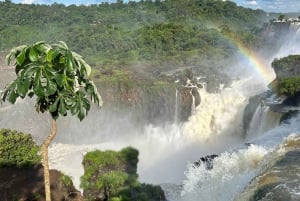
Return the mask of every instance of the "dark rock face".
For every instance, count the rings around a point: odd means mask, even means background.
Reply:
[[[131,75],[131,74],[124,78],[116,78],[115,75],[109,75],[95,76],[95,81],[99,91],[103,99],[104,103],[103,109],[111,113],[115,112],[119,115],[123,113],[131,115],[132,121],[136,122],[140,125],[150,124],[157,125],[168,123],[172,123],[176,120],[183,122],[183,121],[187,121],[191,113],[193,98],[195,99],[195,105],[199,105],[200,101],[200,97],[196,87],[186,86],[185,88],[185,80],[188,78],[175,82],[178,78],[175,76],[156,78],[145,78],[140,75]]]
[[[209,170],[213,169],[213,162],[214,158],[218,157],[218,155],[214,154],[210,155],[208,155],[204,157],[201,157],[200,160],[197,161],[193,163],[193,167],[196,168],[202,166],[200,165],[204,165],[207,170]]]
[[[11,201],[15,200],[32,201],[45,201],[44,192],[43,168],[42,165],[38,165],[30,168],[23,169],[10,167],[11,168],[0,168],[0,195],[1,201]],[[55,170],[50,170],[51,192],[51,196],[53,201],[83,201],[83,200],[79,191],[75,189],[72,183],[66,183],[61,179],[62,175],[61,173]]]

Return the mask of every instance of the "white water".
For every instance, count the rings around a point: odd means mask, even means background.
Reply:
[[[298,22],[294,22],[296,23],[291,23],[290,28],[292,30],[294,30],[290,36],[284,40],[284,42],[279,50],[277,54],[275,54],[271,59],[270,61],[271,63],[274,58],[280,58],[285,57],[289,55],[300,54],[300,27],[299,29],[300,23]]]
[[[241,149],[232,153],[226,152],[223,153],[213,161],[214,166],[212,170],[207,170],[202,166],[196,169],[189,166],[186,175],[187,179],[182,183],[184,184],[183,189],[180,200],[191,201],[201,200],[212,201],[216,201],[221,200],[228,201],[233,200],[235,196],[238,192],[242,191],[244,187],[255,175],[255,171],[259,163],[267,153],[266,149],[260,146],[250,145],[250,148]]]
[[[175,95],[175,110],[174,123],[177,124],[178,122],[178,91],[176,88]]]
[[[186,173],[187,178],[183,183],[184,185],[180,195],[173,200],[192,201],[202,200],[215,201],[229,201],[234,199],[249,183],[253,178],[268,167],[272,165],[275,159],[279,156],[283,154],[285,150],[281,149],[284,139],[290,136],[300,136],[300,117],[296,117],[289,125],[282,125],[270,130],[252,141],[249,147],[243,147],[233,150],[224,152],[218,157],[214,159],[213,168],[212,170],[208,170],[201,166],[198,168],[193,168],[190,164]]]
[[[196,109],[194,113],[190,118],[188,122],[183,126],[183,131],[184,135],[192,139],[196,139],[201,142],[204,142],[208,140],[215,140],[215,138],[219,136],[232,135],[236,136],[242,132],[242,117],[244,108],[246,104],[246,96],[236,89],[234,83],[232,88],[226,88],[219,93],[212,93],[214,94],[207,93],[205,89],[199,89],[201,99],[201,103]]]
[[[132,146],[138,149],[140,153],[139,157],[138,170],[140,181],[154,184],[169,183],[180,184],[185,177],[184,173],[188,163],[199,159],[199,157],[214,153],[218,154],[237,146],[243,142],[242,133],[242,116],[244,108],[247,103],[246,96],[240,89],[249,85],[253,80],[249,78],[234,83],[232,87],[224,89],[221,93],[215,94],[209,94],[203,89],[200,90],[201,98],[201,104],[195,110],[195,114],[191,117],[189,121],[182,125],[175,124],[163,127],[154,127],[150,125],[146,127],[142,133],[131,133],[130,136],[118,139],[106,140],[105,143],[101,143],[101,130],[98,130],[94,135],[98,135],[99,143],[94,144],[78,145],[55,143],[50,148],[50,158],[51,168],[59,169],[72,177],[76,186],[79,187],[80,181],[80,177],[83,173],[83,168],[81,164],[84,153],[97,149],[104,150],[108,149],[117,150],[121,149],[127,146]],[[67,130],[63,132],[73,132]]]
[[[281,113],[277,113],[270,110],[269,106],[263,105],[259,105],[261,106],[258,106],[253,116],[252,120],[250,124],[248,133],[247,134],[247,139],[251,140],[261,135],[266,132],[275,127],[279,124],[280,118],[282,115]]]

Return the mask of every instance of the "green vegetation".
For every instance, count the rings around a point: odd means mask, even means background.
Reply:
[[[122,201],[128,201],[137,200],[141,201],[158,200],[163,200],[163,192],[159,186],[156,186],[141,184],[137,181],[137,175],[138,151],[130,147],[123,149],[119,152],[111,151],[101,151],[97,150],[86,154],[83,160],[83,164],[85,169],[85,173],[81,178],[81,186],[84,191],[84,197],[89,201],[97,200]]]
[[[148,66],[193,64],[195,60],[209,61],[215,58],[224,59],[233,54],[235,50],[226,38],[229,37],[219,31],[219,27],[227,25],[234,36],[233,40],[240,40],[247,48],[253,41],[258,40],[257,36],[261,30],[261,25],[268,21],[266,13],[260,10],[253,10],[241,7],[230,1],[192,0],[181,0],[147,1],[123,3],[119,1],[111,4],[103,3],[99,5],[81,6],[72,5],[68,6],[55,3],[50,6],[42,5],[35,5],[15,4],[8,2],[0,2],[0,51],[4,51],[16,45],[26,44],[41,40],[52,41],[65,40],[73,50],[85,56],[88,62],[97,68],[112,67],[123,67],[142,64]]]
[[[73,186],[73,182],[70,176],[66,175],[62,173],[61,172],[61,176],[60,179],[64,185],[64,186],[68,187]]]
[[[270,85],[270,87],[276,91],[279,95],[282,95],[293,96],[300,92],[300,77],[287,77],[289,78],[285,78],[278,80],[274,80]]]
[[[281,78],[285,76],[296,76],[294,75],[300,76],[300,55],[289,55],[289,56],[279,59],[275,59],[271,64],[274,69],[276,73],[277,77]]]
[[[50,180],[48,160],[48,147],[51,142],[57,133],[56,119],[61,115],[66,117],[68,112],[78,117],[80,121],[84,119],[90,109],[90,103],[87,96],[90,96],[91,101],[100,107],[102,104],[102,100],[93,82],[89,78],[91,72],[91,68],[83,59],[80,55],[69,50],[68,46],[62,41],[52,44],[47,44],[44,40],[30,45],[23,45],[13,48],[6,57],[8,66],[14,60],[16,79],[7,85],[4,90],[0,94],[1,101],[8,101],[14,104],[18,97],[24,98],[28,95],[30,97],[36,96],[36,103],[35,105],[37,112],[49,112],[52,118],[52,122],[51,133],[44,141],[42,145],[42,151],[44,174],[46,201],[51,201],[50,188]]]
[[[282,14],[278,17],[278,20],[282,21],[282,20],[286,19],[286,16]]]
[[[14,130],[6,129],[1,129],[0,132],[0,167],[8,167],[12,166],[21,168],[28,167],[41,163],[40,148],[34,141],[31,135],[20,132]]]
[[[14,104],[18,97],[25,98],[27,95],[31,97],[35,94],[37,96],[36,109],[39,112],[49,111],[53,119],[57,119],[59,115],[66,116],[68,111],[71,111],[72,115],[76,115],[81,120],[86,116],[90,108],[90,104],[86,96],[89,95],[92,101],[96,103],[100,106],[102,101],[93,82],[87,79],[91,72],[90,66],[83,60],[81,56],[74,52],[70,51],[64,42],[50,45],[42,41],[29,46],[25,45],[13,48],[6,58],[9,65],[15,58],[15,70],[18,77],[4,89],[4,91],[0,94],[3,101],[7,100]],[[85,90],[78,90],[81,88]]]
[[[271,87],[275,89],[279,94],[283,95],[287,95],[291,96],[295,95],[300,92],[300,55],[289,55],[289,56],[279,59],[275,59],[272,63],[272,67],[274,68],[276,75],[276,80],[271,83]]]

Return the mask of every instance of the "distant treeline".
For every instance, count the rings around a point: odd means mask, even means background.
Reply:
[[[67,6],[55,3],[51,5],[36,5],[14,4],[7,0],[0,3],[0,51],[7,51],[14,46],[31,43],[41,40],[52,42],[63,40],[69,45],[71,49],[85,56],[88,62],[95,66],[101,67],[106,66],[123,66],[136,64],[140,62],[150,65],[165,65],[169,63],[173,65],[189,63],[193,64],[197,60],[207,61],[225,59],[233,55],[235,50],[228,41],[228,37],[238,41],[246,47],[250,49],[258,48],[262,43],[260,36],[262,32],[263,24],[268,21],[267,14],[263,11],[240,7],[231,1],[213,0],[142,0],[138,2],[131,1],[127,4],[119,0],[113,4],[103,3],[98,5],[82,6],[73,5]]]

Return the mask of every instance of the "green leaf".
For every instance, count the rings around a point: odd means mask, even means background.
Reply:
[[[31,47],[29,53],[29,57],[30,61],[34,62],[38,60],[38,54],[37,50],[33,47]]]
[[[43,41],[41,41],[37,43],[33,46],[40,52],[46,54],[48,53],[49,50],[50,52],[51,46],[47,44]]]
[[[52,81],[48,79],[47,78],[47,83],[46,92],[45,92],[49,97],[49,95],[53,95],[57,90],[56,84]]]
[[[30,79],[28,78],[22,78],[21,76],[21,78],[17,80],[17,92],[20,97],[24,98],[26,95],[29,89],[30,85]]]
[[[10,91],[6,90],[2,92],[1,91],[0,96],[2,101],[5,101],[7,96],[9,92]]]
[[[61,74],[57,74],[54,78],[56,81],[59,87],[62,87],[63,86],[64,78],[65,76]]]
[[[64,102],[64,100],[60,99],[60,103],[58,107],[58,110],[59,114],[63,115],[64,116],[68,115],[67,114],[67,110],[66,106]]]
[[[53,50],[51,49],[47,52],[46,57],[46,61],[50,63],[51,63],[51,62],[53,59]]]
[[[53,104],[52,103],[49,107],[49,111],[52,113],[55,113],[53,112],[57,111],[57,107],[60,99],[58,98],[57,97]]]
[[[83,109],[81,108],[79,111],[78,115],[77,116],[81,122],[85,117],[85,113]]]
[[[43,97],[45,96],[44,92],[43,87],[41,84],[41,69],[38,69],[38,70],[35,76],[34,83],[34,87],[33,89],[35,94],[39,97]]]
[[[17,62],[17,64],[22,65],[25,60],[26,48],[23,48],[25,49],[21,49],[23,50],[18,54],[16,58]]]
[[[12,49],[8,55],[6,56],[6,60],[5,58],[7,64],[9,65],[12,59],[16,57],[23,49],[27,47],[26,45],[23,45],[16,47]]]
[[[68,54],[66,58],[67,62],[66,64],[67,66],[67,72],[72,73],[74,70],[73,66],[72,55],[70,54]]]
[[[8,97],[8,101],[13,104],[17,101],[16,100],[18,97],[17,92],[16,94],[14,90],[10,90],[9,93]]]

